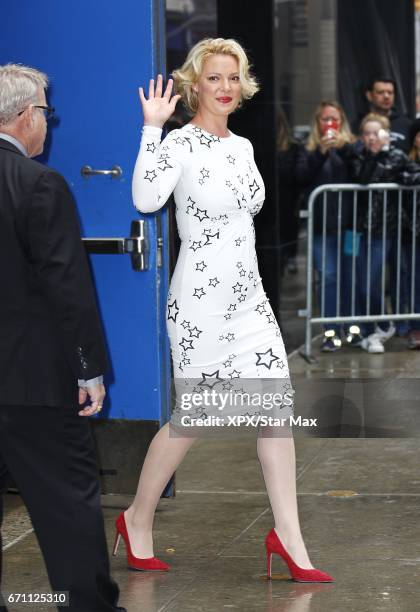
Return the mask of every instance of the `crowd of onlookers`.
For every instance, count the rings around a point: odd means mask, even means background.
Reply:
[[[411,193],[391,191],[387,192],[373,190],[370,195],[367,191],[358,192],[356,206],[353,193],[333,191],[315,201],[313,223],[313,260],[316,273],[318,302],[324,317],[379,315],[387,312],[387,306],[395,313],[420,312],[420,213],[417,209],[417,196]],[[373,79],[365,93],[371,111],[350,125],[342,106],[334,101],[324,101],[316,108],[306,143],[302,144],[292,137],[283,112],[278,117],[277,165],[279,188],[286,239],[284,251],[286,271],[294,272],[299,224],[298,208],[307,206],[309,194],[320,185],[346,183],[396,183],[406,186],[420,185],[420,119],[413,120],[395,111],[395,83],[392,79],[381,76]],[[326,324],[321,350],[334,352],[342,347],[343,339],[371,353],[384,353],[384,342],[396,333],[408,338],[408,348],[420,348],[420,320],[396,320],[395,322],[381,321],[350,325]],[[384,262],[386,267],[386,302],[384,298]]]

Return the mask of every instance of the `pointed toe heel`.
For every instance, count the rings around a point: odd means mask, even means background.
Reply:
[[[292,578],[295,582],[318,582],[327,583],[335,581],[330,575],[317,569],[305,569],[300,567],[295,563],[282,544],[273,528],[267,535],[265,542],[267,559],[267,577],[271,580],[272,572],[272,555],[277,554],[282,558],[287,565]]]
[[[127,562],[130,569],[141,571],[170,571],[170,566],[157,558],[156,557],[142,558],[135,557],[132,551],[125,519],[124,512],[121,512],[116,521],[116,535],[113,550],[113,556],[116,556],[121,538],[124,540],[126,548]]]

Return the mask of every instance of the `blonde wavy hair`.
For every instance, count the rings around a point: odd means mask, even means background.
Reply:
[[[317,106],[311,122],[311,128],[306,147],[310,151],[316,150],[320,146],[322,135],[319,126],[319,120],[323,110],[329,106],[334,108],[339,112],[341,123],[339,131],[340,138],[343,144],[348,143],[352,143],[356,141],[356,137],[353,135],[343,108],[337,101],[323,101]]]
[[[243,48],[235,39],[213,38],[207,38],[200,41],[194,45],[189,52],[184,64],[178,69],[172,72],[175,86],[175,91],[180,94],[185,107],[189,111],[195,114],[198,109],[198,96],[192,86],[196,84],[201,73],[205,62],[209,57],[215,54],[229,55],[237,59],[239,66],[239,76],[241,87],[241,100],[238,107],[242,105],[243,101],[252,98],[259,90],[259,85],[255,77],[251,72],[251,66]]]
[[[370,122],[375,122],[380,125],[382,129],[389,131],[390,129],[390,122],[388,118],[382,115],[374,113],[368,113],[362,120],[360,124],[360,134],[362,134],[364,129],[365,125]]]

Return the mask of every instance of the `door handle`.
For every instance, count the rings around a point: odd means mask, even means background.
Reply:
[[[149,246],[147,238],[147,226],[144,220],[131,221],[131,234],[129,238],[119,237],[115,238],[107,237],[83,238],[83,243],[87,252],[93,254],[129,254],[131,258],[132,269],[136,271],[143,271],[148,269],[149,263]]]
[[[111,169],[107,170],[93,169],[90,165],[86,165],[81,168],[81,175],[86,178],[96,175],[106,175],[110,176],[114,179],[115,178],[120,178],[122,174],[122,170],[120,166],[114,165]]]

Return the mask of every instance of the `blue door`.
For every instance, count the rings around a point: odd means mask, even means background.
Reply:
[[[102,467],[112,475],[125,467],[133,472],[133,481],[125,474],[124,485],[115,490],[131,492],[139,474],[130,458],[130,447],[135,457],[139,457],[154,431],[168,419],[170,379],[169,351],[165,323],[165,308],[168,280],[167,234],[168,220],[165,211],[156,216],[141,217],[133,207],[131,193],[131,176],[139,146],[142,120],[137,88],[158,72],[164,72],[164,50],[161,35],[164,30],[164,0],[129,0],[119,3],[108,0],[74,0],[67,2],[52,0],[14,0],[3,9],[0,45],[0,63],[25,63],[46,72],[50,78],[49,103],[56,108],[57,122],[51,126],[45,152],[41,160],[60,171],[69,182],[77,203],[84,237],[88,239],[92,269],[112,363],[112,373],[107,377],[108,397],[106,408],[107,425],[119,425],[111,430],[103,424],[96,429],[104,432],[100,451]],[[106,456],[105,447],[121,457],[116,468]],[[140,247],[143,255],[116,254],[124,250],[135,251]],[[128,238],[143,232],[145,240]],[[137,431],[139,425],[147,430],[146,434]],[[129,434],[135,432],[131,447]],[[136,444],[136,440],[143,442],[140,449]]]

